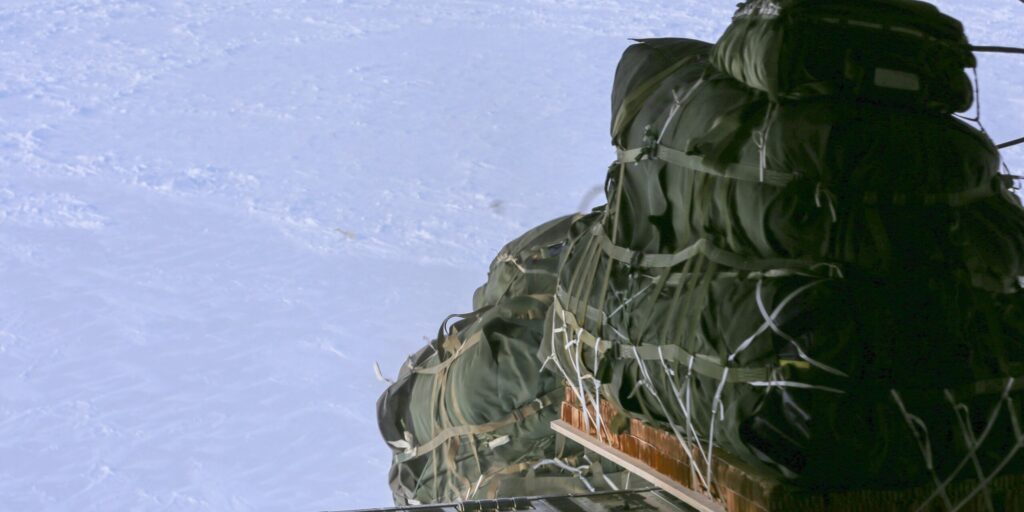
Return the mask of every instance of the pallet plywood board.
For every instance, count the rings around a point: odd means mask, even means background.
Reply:
[[[924,486],[901,489],[872,489],[815,491],[794,487],[781,480],[765,474],[720,450],[715,450],[712,468],[712,494],[720,512],[908,512],[949,512],[938,499],[920,510],[918,506],[934,491],[934,487]],[[595,417],[591,406],[587,415],[569,392],[567,401],[562,405],[561,420],[555,430],[569,428],[590,442],[584,445],[603,455],[607,452],[620,454],[642,465],[655,476],[645,479],[659,486],[664,482],[710,501],[691,469],[690,456],[698,460],[697,467],[704,467],[698,447],[684,446],[673,434],[632,418],[618,423],[626,426],[614,434],[608,427],[619,413],[605,400],[600,405],[603,424],[599,430],[586,417]],[[1024,475],[1013,474],[996,477],[989,486],[994,508],[990,508],[980,493],[955,512],[1024,511]],[[955,503],[969,496],[977,486],[976,481],[966,480],[949,485],[947,492]]]
[[[721,505],[667,477],[642,461],[603,443],[588,434],[576,429],[564,421],[556,420],[550,424],[554,431],[572,440],[593,451],[662,489],[691,506],[699,512],[727,512]]]

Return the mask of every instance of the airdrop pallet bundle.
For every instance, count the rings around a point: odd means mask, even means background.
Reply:
[[[641,40],[624,52],[613,87],[612,140],[619,156],[606,175],[607,205],[596,220],[576,223],[564,254],[541,357],[561,373],[581,409],[563,408],[563,420],[594,433],[646,432],[652,427],[684,449],[675,458],[677,480],[736,510],[832,510],[872,506],[900,510],[1010,510],[1021,506],[1024,434],[1021,429],[1024,367],[1024,297],[1018,279],[1024,272],[1024,210],[1001,169],[998,149],[983,131],[952,115],[971,106],[966,68],[975,65],[960,24],[929,5],[913,1],[753,0],[741,5],[732,25],[715,45],[684,39]],[[632,456],[658,453],[651,465],[661,467],[666,451],[647,447]],[[628,436],[613,442],[639,447],[647,446]]]
[[[606,175],[607,206],[543,225],[506,246],[492,264],[488,282],[474,297],[475,312],[424,349],[380,402],[382,432],[395,451],[392,479],[397,501],[407,503],[531,494],[530,485],[627,487],[634,472],[700,510],[734,512],[890,511],[943,512],[1024,510],[1024,290],[1024,209],[1001,165],[999,150],[982,128],[953,115],[970,107],[974,93],[965,70],[976,64],[960,23],[914,0],[750,0],[741,4],[731,26],[715,45],[687,39],[645,39],[625,50],[613,85],[611,137],[618,156]],[[473,378],[505,392],[497,402]]]

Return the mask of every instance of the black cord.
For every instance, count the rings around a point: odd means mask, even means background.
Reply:
[[[1005,142],[996,146],[998,149],[1002,149],[1024,143],[1024,137]],[[1024,2],[1024,0],[1020,1]]]
[[[1024,48],[1009,47],[1001,46],[971,46],[969,47],[973,52],[995,53],[1024,54]],[[1024,2],[1024,0],[1020,1]]]

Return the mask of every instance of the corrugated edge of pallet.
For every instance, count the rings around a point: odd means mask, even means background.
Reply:
[[[893,490],[869,490],[816,493],[792,487],[765,475],[720,451],[715,456],[713,471],[713,489],[727,512],[841,512],[908,512],[935,490],[928,487]],[[647,425],[637,419],[629,419],[627,428],[618,434],[610,432],[607,426],[618,413],[610,403],[602,401],[601,412],[605,425],[599,433],[592,425],[585,426],[583,411],[573,398],[574,394],[568,391],[566,402],[562,403],[561,418],[566,425],[604,445],[620,452],[640,462],[658,474],[694,492],[703,494],[703,490],[694,484],[688,457],[695,455],[695,447],[688,452],[669,432]],[[1024,475],[1004,475],[994,480],[989,488],[998,498],[1000,510],[1024,510]],[[948,493],[954,501],[965,497],[973,488],[974,481],[962,481],[949,486]],[[988,512],[988,508],[980,496],[957,512]],[[938,502],[926,512],[946,510]]]
[[[665,431],[648,426],[635,419],[628,419],[628,426],[622,433],[616,434],[609,431],[606,422],[600,433],[591,425],[585,425],[582,409],[570,400],[562,404],[561,418],[567,425],[596,439],[602,444],[636,459],[665,477],[697,493],[706,494],[702,486],[694,485],[697,480],[692,473],[688,457],[698,455],[687,453],[673,435]],[[727,512],[771,512],[765,504],[770,502],[774,489],[780,484],[769,479],[758,477],[756,471],[725,455],[715,455],[713,470],[713,485],[715,493],[723,503]],[[618,414],[608,402],[601,402],[602,416],[608,421]]]
[[[552,429],[565,437],[599,453],[603,457],[619,465],[631,473],[644,479],[676,497],[700,512],[726,512],[721,504],[673,480],[641,461],[603,443],[594,437],[574,427],[563,421],[557,420],[551,423]]]

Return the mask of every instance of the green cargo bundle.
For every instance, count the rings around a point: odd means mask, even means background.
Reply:
[[[541,225],[506,246],[495,260],[487,283],[475,295],[476,312],[446,318],[436,339],[411,357],[398,378],[378,400],[378,420],[381,433],[395,453],[389,478],[396,504],[411,505],[542,494],[561,494],[624,487],[624,473],[573,443],[557,440],[548,423],[558,418],[565,386],[555,374],[543,370],[536,354],[544,331],[543,320],[551,304],[559,248],[564,245],[571,216]]]
[[[894,389],[911,413],[924,424],[937,450],[932,456],[932,469],[941,476],[950,475],[974,445],[960,436],[960,417],[950,400],[969,408],[971,425],[986,426],[988,440],[977,448],[976,456],[988,471],[1000,464],[1018,439],[1008,410],[988,427],[987,416],[998,403],[1019,412],[1019,383],[1005,377],[1024,373],[1024,361],[1017,340],[1024,338],[1024,302],[1019,294],[997,295],[949,283],[884,282],[831,275],[831,267],[739,270],[699,251],[676,268],[636,265],[635,255],[612,250],[585,260],[586,248],[609,244],[599,229],[583,229],[563,268],[565,279],[549,318],[553,322],[541,357],[554,356],[553,366],[590,401],[609,400],[624,412],[674,432],[683,443],[699,444],[707,455],[721,449],[764,472],[816,490],[843,488],[894,488],[925,484],[930,476],[914,434],[893,396]],[[597,294],[608,260],[615,262],[605,296]],[[1002,471],[1021,471],[1019,457]],[[589,297],[572,289],[585,289],[587,279],[593,283]]]
[[[972,101],[972,87],[964,69],[977,65],[960,22],[941,13],[931,4],[910,0],[762,0],[743,3],[711,54],[713,64],[747,86],[767,93],[774,99],[802,99],[826,95],[836,95],[945,112],[967,111]]]
[[[612,93],[612,140],[618,154],[605,179],[608,204],[590,215],[556,218],[508,244],[491,265],[488,282],[474,294],[474,309],[413,357],[377,404],[381,432],[395,452],[390,481],[399,505],[620,487],[624,476],[577,445],[557,439],[549,427],[568,383],[587,420],[617,432],[630,416],[664,429],[695,450],[691,479],[714,495],[711,464],[717,449],[753,469],[810,491],[936,487],[919,508],[960,509],[945,490],[955,483],[999,510],[988,484],[998,475],[1024,473],[1024,431],[1020,424],[1024,385],[1024,208],[1000,169],[1000,153],[985,133],[950,115],[970,108],[974,94],[965,70],[976,65],[960,23],[925,3],[907,0],[750,0],[740,5],[732,24],[716,45],[685,39],[647,39],[628,48],[619,64]],[[603,400],[621,412],[613,418],[599,417]]]
[[[879,0],[868,2],[748,2],[718,45],[678,39],[644,40],[626,50],[613,87],[612,139],[620,156],[607,177],[608,205],[599,219],[578,221],[563,256],[558,288],[541,354],[586,401],[610,400],[623,412],[674,432],[680,441],[702,447],[693,471],[713,490],[707,463],[721,448],[760,470],[813,490],[895,488],[932,483],[937,489],[930,502],[944,499],[941,491],[949,482],[970,478],[982,481],[993,474],[1024,471],[1018,452],[1024,444],[1019,424],[1024,355],[1024,299],[1018,279],[1024,272],[1024,210],[999,169],[999,153],[986,135],[947,114],[971,103],[961,72],[974,61],[961,55],[942,70],[904,67],[885,61],[922,40],[894,40],[868,53],[798,54],[810,41],[792,36],[819,30],[795,14],[827,10],[843,30],[862,25],[865,17],[892,29],[888,16],[899,16],[932,43],[963,49],[960,25],[918,2]],[[820,64],[813,59],[856,55],[858,64],[918,73],[921,94],[878,94],[844,76],[810,73],[851,62]],[[781,51],[785,65],[768,66]],[[822,81],[832,88],[803,87]]]
[[[491,263],[486,283],[478,288],[474,294],[473,301],[474,310],[497,304],[504,298],[524,295],[541,294],[551,295],[555,289],[560,252],[566,244],[570,226],[580,216],[570,215],[554,219],[538,226],[505,245]]]
[[[1016,276],[1024,274],[1024,225],[1018,198],[1007,190],[1007,177],[999,174],[999,154],[986,135],[949,116],[887,108],[832,97],[778,104],[707,65],[708,44],[682,40],[647,40],[627,50],[616,77],[614,140],[620,147],[620,162],[629,168],[623,175],[617,239],[621,245],[648,252],[673,252],[704,238],[727,250],[756,258],[796,258],[811,262],[840,262],[873,274],[897,274],[931,265],[946,266],[969,277],[975,285],[1002,292],[1016,288]],[[666,76],[656,70],[665,61],[673,61]],[[612,167],[609,179],[617,180],[622,166]]]

